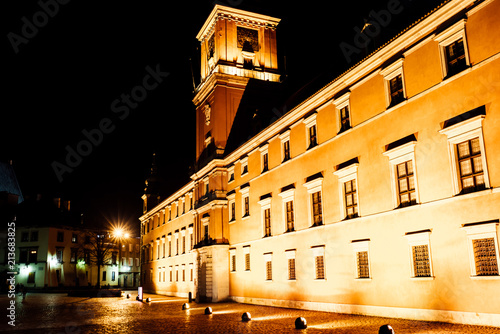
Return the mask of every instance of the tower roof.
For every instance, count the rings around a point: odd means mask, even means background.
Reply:
[[[219,5],[215,5],[214,8],[197,35],[196,38],[200,41],[204,40],[212,31],[215,24],[218,19],[222,18],[226,18],[231,19],[237,21],[243,22],[251,26],[256,26],[260,27],[262,26],[271,28],[275,29],[280,21],[280,19],[269,16],[224,6]]]

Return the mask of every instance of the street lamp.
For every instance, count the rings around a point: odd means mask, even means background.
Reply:
[[[122,246],[122,239],[128,239],[130,236],[130,234],[124,231],[123,228],[119,227],[115,227],[112,231],[112,236],[116,239],[118,240],[119,253],[118,256],[118,279],[119,281],[120,271],[122,266],[121,261],[122,263],[122,256],[121,252]]]

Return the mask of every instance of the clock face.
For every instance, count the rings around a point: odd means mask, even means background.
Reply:
[[[237,27],[237,44],[238,48],[243,48],[244,44],[250,45],[253,51],[254,52],[255,52],[259,51],[258,34],[258,30],[250,29],[242,27]]]

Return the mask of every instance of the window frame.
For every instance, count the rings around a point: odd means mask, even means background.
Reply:
[[[323,245],[319,245],[321,246],[315,246],[311,247],[312,252],[314,260],[314,265],[315,273],[314,277],[315,281],[322,281],[326,280],[326,269],[325,250],[325,246]],[[317,261],[320,256],[322,259],[322,268],[321,268],[323,275],[323,277],[319,277],[319,274],[318,261]]]
[[[350,103],[350,92],[348,92],[333,101],[334,105],[337,110],[337,135],[342,133],[352,128],[352,117]],[[348,117],[349,123],[348,127],[344,129],[342,125],[342,109],[347,108]]]
[[[431,230],[425,230],[421,231],[409,232],[404,235],[407,240],[409,248],[410,270],[410,278],[413,280],[435,280],[434,274],[431,247],[430,242],[430,238]],[[415,261],[414,262],[413,246],[427,246],[427,249],[429,257],[429,266],[430,276],[416,276]]]
[[[297,250],[294,249],[290,250],[285,250],[285,256],[287,260],[287,277],[289,281],[296,281],[297,279],[297,274],[296,267],[297,269],[296,262],[296,251]],[[290,274],[292,274],[290,264],[290,260],[293,260],[293,275]]]
[[[352,163],[352,164],[337,170],[332,173],[338,177],[339,193],[341,206],[340,210],[340,214],[341,220],[355,219],[361,216],[360,209],[359,196],[359,192],[358,171],[359,163]],[[357,216],[348,217],[347,211],[347,207],[345,189],[345,183],[349,182],[354,180],[356,184],[356,190],[355,197],[356,195]]]
[[[283,233],[285,233],[295,231],[295,205],[294,201],[295,195],[295,188],[292,188],[287,190],[280,193],[279,192],[279,196],[282,198],[283,216]],[[292,204],[292,209],[293,223],[292,221],[293,226],[291,230],[289,228],[288,224],[288,220],[287,203],[288,203],[291,202]]]
[[[324,198],[322,192],[323,177],[322,176],[312,180],[308,182],[304,183],[304,187],[306,187],[308,195],[309,215],[308,214],[309,223],[309,227],[321,226],[325,225],[324,216],[324,212],[323,208]],[[314,221],[313,195],[319,191],[321,198],[321,224],[316,224]]]
[[[240,175],[243,176],[248,174],[249,173],[248,166],[248,156],[245,157],[240,159]]]
[[[267,144],[266,144],[259,149],[260,153],[261,161],[261,173],[266,173],[268,170],[269,172],[269,154],[268,149],[269,145]]]
[[[271,203],[272,197],[270,196],[266,198],[259,201],[258,203],[261,207],[261,225],[263,229],[262,233],[263,237],[271,237],[272,235],[272,224],[271,207]],[[268,226],[266,218],[266,212],[269,211],[269,228]],[[269,233],[267,233],[267,229],[269,229]]]
[[[234,248],[230,249],[229,248],[230,258],[230,272],[236,272],[236,249]]]
[[[385,93],[386,99],[386,106],[388,109],[400,104],[406,100],[407,96],[405,84],[405,78],[403,68],[404,59],[402,58],[396,61],[381,71],[380,73],[384,78],[384,86],[386,94]],[[392,94],[390,84],[391,80],[395,78],[400,75],[401,76],[403,96],[401,101],[392,101]]]
[[[272,262],[272,257],[273,253],[271,252],[269,253],[265,253],[263,254],[264,258],[265,268],[265,281],[271,282],[272,281],[273,281]]]
[[[354,256],[354,263],[355,273],[354,278],[358,281],[370,281],[372,278],[372,274],[370,256],[369,243],[370,245],[370,239],[360,239],[358,240],[351,240],[351,244]],[[358,259],[358,253],[362,252],[367,252],[368,264],[368,277],[361,277],[360,275]]]
[[[242,208],[241,213],[242,219],[246,219],[246,218],[250,217],[250,206],[249,195],[250,187],[248,186],[244,188],[240,188],[239,193],[240,191],[241,197]],[[246,205],[245,200],[246,197],[248,200],[248,205]],[[248,210],[247,212],[247,208],[248,206]]]
[[[434,37],[434,41],[438,42],[439,50],[441,67],[442,75],[442,79],[444,80],[454,76],[464,71],[471,66],[468,49],[468,45],[466,35],[465,27],[466,19],[462,19]],[[455,73],[450,74],[449,72],[446,51],[447,47],[462,38],[463,43],[465,58],[466,65],[465,69]]]
[[[319,145],[318,137],[317,116],[317,111],[310,115],[310,116],[303,120],[304,126],[305,124],[306,136],[306,150],[312,149],[313,148]],[[314,136],[315,141],[313,143],[311,136],[311,128],[314,128],[315,133]]]
[[[449,157],[451,165],[452,182],[454,195],[458,195],[462,193],[462,188],[460,180],[460,176],[457,149],[458,144],[475,138],[479,138],[481,153],[481,157],[485,189],[489,189],[490,185],[487,160],[486,159],[486,153],[482,128],[485,115],[479,115],[440,130],[439,133],[447,136]]]
[[[283,133],[279,135],[280,140],[281,144],[281,162],[283,163],[291,159],[290,134],[292,130],[288,130]],[[285,148],[285,144],[288,143],[287,147],[287,151]]]
[[[460,228],[465,231],[467,235],[467,240],[469,257],[470,271],[470,279],[500,279],[500,275],[477,275],[476,266],[475,256],[473,246],[473,240],[492,238],[494,239],[495,253],[497,265],[497,270],[500,274],[500,259],[498,237],[498,228],[499,222],[498,221],[484,222],[476,224],[465,224]]]
[[[249,245],[247,246],[243,246],[243,250],[245,263],[245,271],[251,271],[251,258],[250,251],[250,247]]]
[[[418,182],[416,161],[415,154],[415,148],[418,141],[412,141],[396,147],[383,153],[384,156],[388,157],[389,161],[391,182],[391,186],[393,203],[393,208],[400,208],[401,206],[400,194],[399,190],[397,166],[402,163],[410,161],[412,162],[415,191],[416,199],[416,203],[408,205],[409,206],[415,205],[420,203],[419,189]]]

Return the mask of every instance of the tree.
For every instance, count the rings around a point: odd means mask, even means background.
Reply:
[[[116,264],[116,256],[114,252],[117,246],[115,237],[108,231],[103,229],[96,229],[94,230],[85,230],[83,235],[84,245],[84,249],[88,254],[88,258],[84,261],[90,261],[89,265],[96,265],[98,270],[96,287],[101,288],[101,268],[103,265]]]

